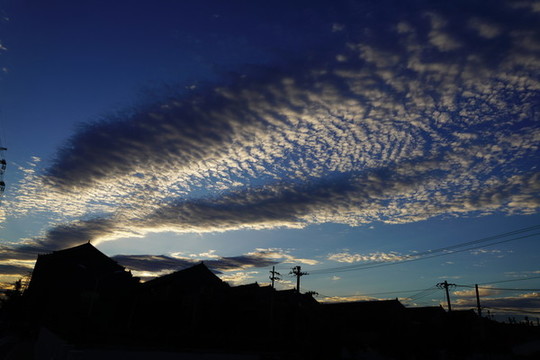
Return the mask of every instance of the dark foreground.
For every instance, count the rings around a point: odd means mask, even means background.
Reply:
[[[299,294],[293,290],[277,291],[270,287],[254,284],[232,287],[223,282],[202,264],[142,283],[123,268],[88,243],[77,247],[42,255],[38,259],[28,289],[9,293],[0,313],[0,359],[57,359],[61,360],[112,359],[206,359],[505,359],[540,359],[540,328],[531,323],[505,324],[480,317],[472,310],[447,312],[440,307],[406,308],[397,300],[373,301],[331,304],[321,304],[306,294]]]

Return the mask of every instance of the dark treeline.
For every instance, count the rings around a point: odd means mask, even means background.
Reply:
[[[320,304],[308,294],[301,294],[293,290],[277,291],[271,287],[252,284],[233,287],[222,281],[202,263],[143,283],[90,244],[83,245],[39,256],[28,287],[23,293],[21,284],[5,296],[0,319],[0,359],[174,359],[472,359],[534,359],[540,355],[540,327],[521,324],[502,324],[478,316],[472,311],[455,311],[448,313],[440,307],[406,308],[397,300]]]

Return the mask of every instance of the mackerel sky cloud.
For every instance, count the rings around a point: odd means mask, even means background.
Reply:
[[[540,39],[540,12],[535,1],[492,1],[488,10],[482,2],[362,1],[349,3],[290,9],[290,14],[275,23],[261,18],[261,39],[275,38],[272,51],[251,44],[259,41],[231,30],[216,46],[220,49],[252,47],[265,55],[265,61],[236,61],[230,50],[224,63],[235,63],[209,79],[187,78],[151,89],[134,105],[112,110],[97,108],[84,123],[77,122],[51,155],[33,154],[8,168],[18,178],[10,183],[1,207],[3,223],[38,219],[44,225],[2,244],[0,255],[7,273],[28,265],[7,263],[13,259],[31,260],[37,254],[90,241],[96,245],[127,239],[137,241],[158,234],[236,234],[245,231],[299,230],[331,224],[361,227],[383,224],[410,224],[435,219],[488,217],[493,215],[524,216],[537,214],[540,203]],[[419,249],[358,249],[325,251],[319,257],[287,254],[284,246],[258,244],[237,251],[238,256],[207,258],[216,271],[243,270],[292,262],[315,265],[323,262],[394,261]],[[205,258],[169,253],[149,255],[127,249],[114,258],[137,271],[158,273],[184,267]],[[177,30],[173,38],[185,41],[184,55],[196,50],[200,58],[214,47],[205,35]],[[305,28],[314,32],[309,41],[292,30]],[[233,16],[224,10],[211,20],[213,24]],[[143,63],[146,68],[164,66],[160,63]],[[10,51],[9,39],[1,43]]]
[[[444,214],[532,213],[539,206],[539,170],[527,159],[538,158],[539,132],[537,107],[540,100],[539,58],[540,46],[538,30],[531,26],[502,32],[506,24],[472,15],[461,19],[441,12],[427,11],[378,26],[373,32],[384,30],[384,34],[367,36],[351,34],[330,52],[305,63],[252,70],[238,76],[231,85],[209,84],[195,91],[111,116],[81,127],[58,153],[53,163],[38,174],[30,171],[18,189],[18,197],[9,205],[14,213],[54,208],[69,218],[87,217],[102,213],[103,220],[84,220],[47,231],[46,238],[60,244],[66,227],[86,239],[97,241],[154,231],[201,232],[248,228],[301,227],[315,223],[334,222],[356,225],[377,221],[395,223],[416,221]]]

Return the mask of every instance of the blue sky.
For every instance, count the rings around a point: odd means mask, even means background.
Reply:
[[[1,10],[0,103],[3,142],[7,150],[6,190],[2,200],[1,230],[3,282],[10,282],[30,269],[37,254],[89,241],[143,278],[158,275],[204,260],[231,283],[266,282],[272,264],[285,276],[280,288],[292,287],[288,271],[297,264],[314,274],[302,278],[305,289],[320,292],[320,300],[382,298],[363,295],[403,290],[427,289],[444,280],[464,285],[533,278],[509,283],[516,288],[540,288],[537,237],[534,229],[488,246],[400,264],[387,264],[412,259],[417,254],[538,225],[539,188],[540,46],[537,26],[540,8],[536,1],[440,1],[397,1],[297,2],[201,1],[196,4],[167,1],[72,2],[59,0],[6,2]],[[537,292],[506,292],[486,288],[485,301],[532,310],[539,299]],[[395,294],[409,304],[439,304],[443,292],[434,291],[417,302],[412,294]],[[456,288],[456,302],[470,307],[468,288]],[[357,264],[355,271],[322,271]],[[362,270],[362,264],[374,262],[386,265]]]

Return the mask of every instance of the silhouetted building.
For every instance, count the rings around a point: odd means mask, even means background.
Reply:
[[[152,345],[163,344],[169,347],[182,347],[195,346],[214,347],[220,345],[219,334],[221,330],[217,325],[224,310],[224,293],[230,286],[220,279],[202,263],[192,267],[159,277],[142,284],[134,300],[134,310],[131,322],[131,336],[138,338],[138,342]]]
[[[398,300],[364,301],[320,304],[310,295],[297,293],[294,289],[281,291],[255,283],[238,286],[229,286],[203,263],[142,283],[123,267],[88,243],[76,247],[38,256],[30,284],[21,301],[24,316],[9,317],[18,321],[26,336],[52,355],[60,346],[67,360],[76,351],[105,354],[110,348],[110,354],[173,352],[198,358],[194,353],[246,355],[250,358],[301,359],[377,358],[422,359],[465,358],[468,353],[478,352],[482,354],[501,353],[510,354],[513,346],[523,339],[533,339],[539,334],[526,328],[507,327],[479,317],[472,311],[455,311],[448,313],[441,307],[405,308]]]
[[[28,310],[28,314],[31,318],[71,339],[76,340],[94,336],[97,329],[104,330],[99,334],[106,336],[111,332],[122,331],[115,326],[125,320],[128,315],[126,311],[125,304],[130,301],[130,295],[135,291],[139,281],[121,266],[101,252],[88,242],[79,246],[38,256],[29,286],[25,293],[25,299]]]
[[[328,335],[329,341],[333,343],[335,348],[340,348],[344,351],[351,354],[362,354],[369,349],[381,349],[391,338],[395,346],[403,346],[402,342],[406,333],[407,317],[405,307],[397,300],[369,301],[362,301],[339,303],[328,303],[322,305],[322,320],[325,328],[334,329]]]

